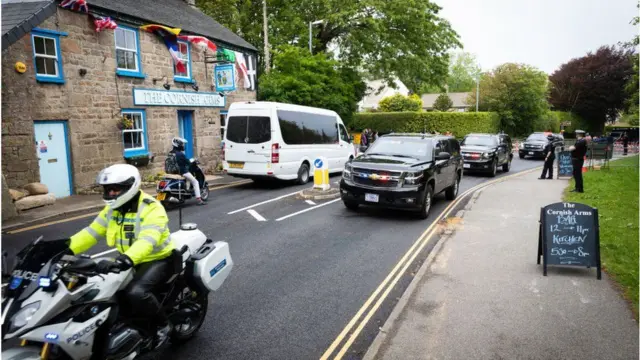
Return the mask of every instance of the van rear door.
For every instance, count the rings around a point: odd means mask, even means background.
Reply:
[[[229,165],[229,172],[234,173],[267,174],[267,165],[270,161],[271,151],[271,124],[270,111],[260,111],[244,112],[244,110],[240,116],[232,112],[227,119],[227,127],[225,135],[225,159]]]

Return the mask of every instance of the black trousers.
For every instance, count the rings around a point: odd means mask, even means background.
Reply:
[[[124,294],[125,300],[128,306],[128,311],[136,318],[144,318],[149,326],[159,326],[166,322],[167,318],[166,314],[162,311],[160,304],[153,291],[168,281],[175,272],[174,254],[164,259],[141,264],[135,267],[136,271],[134,278],[124,290]]]
[[[553,165],[555,158],[553,157],[549,157],[549,158],[545,160],[543,170],[541,176],[541,178],[545,178],[548,171],[548,179],[552,179],[553,177]]]
[[[582,168],[584,163],[584,159],[579,159],[573,158],[572,161],[573,172],[573,176],[575,181],[575,189],[580,192],[584,192],[583,185]]]

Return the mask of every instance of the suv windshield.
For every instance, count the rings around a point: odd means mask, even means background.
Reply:
[[[532,134],[525,140],[528,141],[547,141],[547,139],[546,135],[542,134]]]
[[[382,155],[402,157],[427,158],[432,159],[432,149],[431,142],[420,139],[402,138],[388,138],[382,137],[375,141],[365,153],[369,155],[375,154],[376,155]]]
[[[494,146],[498,144],[497,140],[492,136],[475,136],[471,135],[464,138],[460,145],[463,146],[470,146],[474,145],[479,146]]]

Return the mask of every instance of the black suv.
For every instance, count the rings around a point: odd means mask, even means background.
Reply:
[[[463,160],[460,154],[460,146],[457,140],[450,136],[439,136],[424,134],[391,134],[382,136],[371,145],[364,154],[346,163],[340,186],[342,200],[348,209],[355,210],[361,205],[370,205],[388,208],[418,211],[421,218],[427,218],[430,212],[433,196],[445,190],[447,200],[452,200],[457,196],[462,175]]]
[[[540,132],[535,132],[528,137],[524,142],[520,144],[518,151],[519,151],[519,158],[523,159],[527,156],[539,158],[544,158],[544,148],[549,141],[546,137],[550,134],[553,135],[553,143],[556,149],[560,151],[564,151],[564,140],[563,135]]]
[[[500,166],[504,172],[509,172],[513,156],[512,142],[510,137],[505,134],[472,134],[465,136],[461,143],[461,151],[464,162],[464,171],[484,172],[493,177],[496,176],[497,168]]]

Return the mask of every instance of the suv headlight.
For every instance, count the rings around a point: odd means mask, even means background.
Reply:
[[[350,179],[352,178],[351,174],[352,166],[349,164],[345,164],[345,167],[343,171],[342,177],[346,179]]]
[[[493,156],[494,154],[494,152],[486,152],[482,154],[482,158],[485,159],[487,159]]]
[[[27,305],[18,311],[13,317],[11,321],[12,332],[26,325],[31,319],[35,313],[39,310],[41,304],[40,300],[35,302]]]
[[[524,142],[519,144],[519,149],[524,149],[525,145]]]
[[[405,185],[417,185],[420,183],[420,179],[424,176],[422,171],[417,171],[419,172],[407,172],[405,173],[404,182]]]

